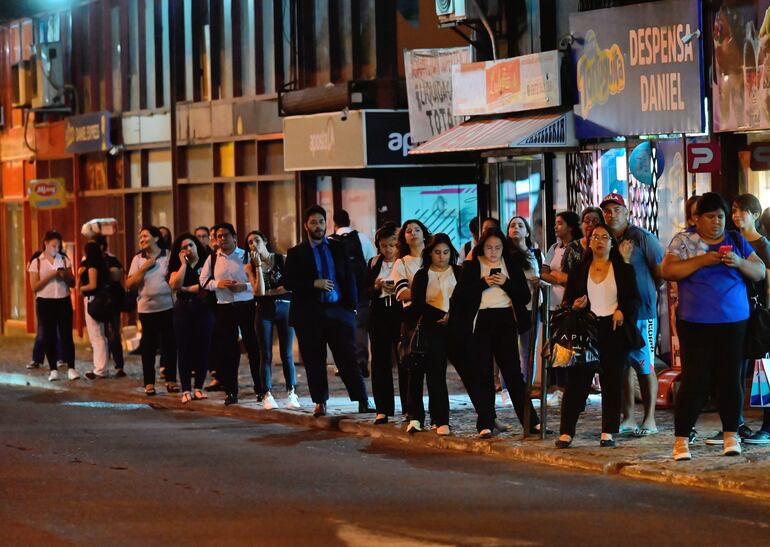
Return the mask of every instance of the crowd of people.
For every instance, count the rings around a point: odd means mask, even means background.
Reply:
[[[347,212],[335,211],[333,234],[328,236],[326,210],[316,205],[305,210],[302,221],[306,239],[283,255],[270,250],[268,238],[258,230],[247,233],[240,248],[235,229],[230,223],[199,227],[172,240],[169,229],[147,226],[138,233],[139,250],[126,272],[100,235],[87,243],[78,269],[62,251],[62,236],[53,230],[45,235],[43,249],[28,262],[30,284],[36,296],[38,331],[30,369],[48,362],[51,381],[58,380],[57,360],[67,364],[69,380],[76,380],[70,292],[74,287],[83,300],[93,362],[88,378],[106,378],[111,355],[119,377],[125,376],[120,313],[136,310],[141,327],[140,351],[146,396],[156,395],[156,359],[167,393],[180,393],[185,404],[222,390],[225,406],[239,402],[238,372],[242,345],[248,357],[255,395],[267,411],[281,406],[272,392],[273,332],[278,336],[287,409],[300,409],[293,350],[296,335],[315,417],[326,415],[328,398],[327,346],[350,399],[358,403],[359,413],[375,413],[374,424],[385,424],[396,416],[394,373],[407,433],[415,434],[427,428],[422,385],[427,384],[430,426],[440,436],[452,434],[446,367],[454,365],[477,413],[477,432],[482,439],[509,428],[495,413],[496,390],[533,433],[540,430],[538,415],[528,395],[543,314],[533,311],[532,294],[549,285],[551,309],[590,310],[597,319],[598,362],[555,369],[554,384],[563,391],[560,429],[556,448],[569,448],[590,391],[602,391],[601,447],[614,447],[618,434],[657,435],[655,416],[658,289],[665,280],[678,282],[677,324],[683,372],[675,403],[674,460],[690,459],[695,423],[707,397],[714,395],[724,430],[706,442],[723,445],[724,455],[741,454],[740,442],[770,444],[770,412],[765,412],[761,429],[751,432],[741,414],[750,362],[743,353],[752,306],[767,305],[770,246],[761,223],[762,206],[750,193],[736,197],[730,208],[721,196],[712,192],[686,201],[687,226],[664,248],[653,234],[632,223],[623,195],[611,193],[596,207],[556,213],[555,242],[544,254],[533,243],[528,219],[514,215],[503,230],[497,219],[474,219],[470,227],[474,238],[458,251],[447,234],[431,232],[418,218],[379,227],[373,243],[351,228]],[[634,375],[639,383],[644,410],[640,421],[634,414]],[[371,373],[374,408],[370,408],[366,379]]]

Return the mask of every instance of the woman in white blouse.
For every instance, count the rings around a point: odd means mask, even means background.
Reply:
[[[408,393],[407,408],[409,423],[406,432],[415,433],[421,430],[424,424],[425,414],[423,402],[423,378],[427,377],[430,419],[439,436],[450,435],[449,418],[449,403],[446,379],[447,359],[449,337],[447,328],[449,317],[450,301],[460,274],[460,267],[456,265],[458,254],[447,234],[439,233],[433,236],[423,251],[422,258],[423,266],[414,276],[412,284],[412,309],[420,323],[421,335],[425,335],[427,342],[427,355],[419,362],[411,362],[408,366]]]
[[[526,388],[520,366],[517,339],[518,326],[515,310],[524,309],[530,298],[530,291],[522,268],[511,255],[508,240],[499,228],[491,228],[484,232],[473,252],[474,258],[464,262],[461,281],[457,288],[457,305],[452,309],[461,315],[460,322],[467,349],[464,353],[468,362],[466,366],[475,368],[475,379],[472,397],[478,414],[477,427],[481,438],[491,437],[494,428],[504,431],[508,428],[496,418],[493,362],[496,362],[504,378],[519,420],[524,423],[525,406],[529,403],[532,432],[539,429],[539,420],[532,404],[526,397]]]
[[[62,251],[62,238],[58,231],[50,231],[45,234],[43,252],[36,258],[31,261],[28,267],[30,286],[36,297],[36,309],[42,329],[43,344],[50,371],[48,380],[55,381],[59,379],[57,368],[57,332],[61,339],[63,358],[68,367],[68,379],[73,380],[80,378],[74,364],[75,354],[72,332],[72,322],[73,312],[69,290],[76,284],[70,260]]]

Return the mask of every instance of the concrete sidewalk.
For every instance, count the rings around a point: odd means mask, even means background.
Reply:
[[[313,404],[307,394],[304,368],[297,366],[298,388],[302,409],[295,411],[284,410],[283,380],[280,366],[273,367],[274,395],[282,409],[266,411],[256,402],[245,356],[241,368],[241,404],[225,408],[222,393],[211,393],[210,399],[182,405],[179,394],[165,394],[161,383],[157,384],[159,395],[151,398],[144,396],[139,358],[130,355],[126,363],[127,378],[87,380],[83,374],[90,369],[90,347],[77,345],[77,367],[83,377],[76,381],[47,382],[47,369],[26,370],[32,339],[24,337],[0,337],[0,383],[73,391],[92,400],[143,403],[163,408],[196,411],[254,421],[288,423],[375,438],[422,447],[459,451],[530,462],[702,488],[770,500],[770,447],[743,445],[743,456],[729,458],[721,456],[721,447],[705,445],[703,441],[721,429],[716,413],[703,414],[697,425],[699,440],[692,448],[693,460],[689,462],[673,462],[670,455],[673,438],[673,411],[658,411],[656,415],[660,434],[642,438],[620,437],[616,449],[599,449],[600,419],[600,396],[593,396],[578,424],[577,435],[570,450],[555,450],[553,443],[556,435],[549,435],[545,442],[537,438],[521,439],[521,430],[512,408],[498,407],[498,417],[512,426],[511,431],[497,435],[489,441],[476,438],[475,413],[454,370],[450,367],[448,377],[450,395],[452,436],[440,437],[430,430],[407,436],[402,418],[398,417],[386,425],[372,426],[373,415],[356,415],[357,405],[348,400],[341,382],[330,372],[329,377],[332,396],[328,403],[329,416],[317,419],[312,416]],[[555,397],[548,404],[548,428],[558,430],[559,408]],[[747,422],[755,428],[761,420],[761,411],[747,410]]]

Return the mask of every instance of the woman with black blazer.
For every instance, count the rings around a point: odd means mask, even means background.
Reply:
[[[493,362],[497,363],[507,386],[518,418],[524,424],[525,404],[530,404],[531,427],[534,432],[539,429],[539,421],[531,401],[527,401],[525,383],[521,372],[517,338],[518,334],[517,315],[526,314],[526,305],[530,299],[529,287],[520,264],[511,254],[508,240],[499,228],[489,228],[482,235],[473,252],[473,259],[464,261],[461,279],[456,291],[457,306],[453,305],[453,315],[457,311],[461,316],[459,330],[466,343],[465,357],[468,361],[466,368],[474,362],[472,389],[475,393],[474,402],[478,416],[477,427],[481,438],[490,438],[494,428],[504,431],[508,428],[496,419],[494,373]]]
[[[375,245],[380,253],[369,261],[367,275],[367,297],[370,305],[368,328],[371,346],[371,378],[373,395],[377,414],[374,421],[375,425],[385,424],[395,413],[393,381],[393,364],[397,362],[399,393],[402,411],[406,409],[408,384],[407,375],[397,358],[397,352],[403,308],[395,298],[395,281],[390,278],[398,258],[397,226],[393,223],[386,223],[375,233]]]
[[[563,305],[570,306],[574,309],[589,309],[598,317],[598,336],[599,370],[602,388],[602,429],[600,447],[615,447],[613,435],[619,432],[624,365],[631,350],[641,347],[644,343],[636,327],[637,315],[641,300],[637,287],[634,268],[624,262],[617,249],[617,243],[602,220],[593,230],[585,259],[577,270],[569,278]],[[575,435],[577,421],[585,406],[585,402],[596,370],[592,365],[577,364],[567,369],[567,382],[562,400],[560,436],[556,443],[557,448],[568,448]]]
[[[458,254],[447,234],[438,233],[431,238],[423,251],[422,258],[422,267],[414,275],[411,286],[412,300],[412,310],[420,326],[420,333],[427,339],[427,354],[422,361],[406,363],[408,374],[408,391],[407,410],[409,423],[407,429],[407,433],[415,433],[421,430],[424,424],[425,414],[423,402],[423,377],[427,377],[430,419],[438,435],[445,436],[450,434],[449,419],[449,402],[446,375],[449,340],[449,331],[448,327],[450,304],[455,287],[460,276],[460,267],[456,265]]]

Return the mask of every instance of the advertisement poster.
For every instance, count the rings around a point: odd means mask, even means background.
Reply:
[[[466,185],[428,186],[402,186],[400,193],[402,222],[409,219],[415,218],[423,222],[432,234],[443,232],[449,236],[456,249],[460,249],[463,244],[472,238],[468,226],[471,219],[477,215],[477,189],[475,183]]]
[[[712,91],[714,103],[714,131],[770,129],[770,0],[733,1],[721,7],[712,20],[714,47]]]
[[[454,48],[405,50],[404,57],[406,83],[409,111],[409,122],[412,141],[416,143],[423,142],[463,122],[465,117],[452,115],[452,65],[466,64],[472,61],[471,47]]]
[[[701,132],[704,126],[701,45],[699,36],[700,2],[689,0],[666,0],[657,2],[570,14],[570,28],[574,37],[573,50],[577,89],[579,100],[574,108],[578,138],[584,138]]]
[[[512,58],[452,66],[453,114],[457,116],[483,115],[531,110],[561,106],[560,57],[556,50]]]

